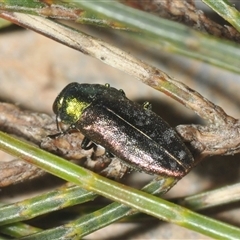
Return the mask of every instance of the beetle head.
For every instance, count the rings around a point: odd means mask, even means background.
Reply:
[[[57,124],[61,122],[65,124],[73,125],[80,119],[83,112],[93,101],[95,99],[96,93],[90,84],[71,83],[65,87],[60,93],[55,100],[53,104],[53,110],[56,115],[57,120]]]

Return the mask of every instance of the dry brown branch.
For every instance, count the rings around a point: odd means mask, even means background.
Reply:
[[[222,109],[206,99],[200,94],[195,91],[184,84],[172,78],[167,74],[159,69],[148,64],[117,48],[103,41],[71,28],[50,20],[36,16],[19,13],[12,13],[2,12],[0,16],[4,17],[15,23],[33,30],[64,44],[85,54],[95,58],[136,78],[140,80],[144,83],[160,91],[173,98],[195,112],[201,117],[216,126],[224,126],[230,122],[235,121],[235,120],[226,114]]]
[[[178,126],[177,130],[183,139],[189,146],[197,162],[198,160],[210,155],[227,154],[234,154],[239,152],[239,144],[240,140],[239,131],[239,121],[226,114],[223,109],[217,106],[192,89],[180,82],[173,79],[161,70],[151,66],[116,48],[105,42],[65,26],[44,18],[18,13],[2,13],[2,15],[8,18],[12,21],[41,33],[47,36],[55,39],[71,47],[100,60],[131,75],[152,87],[165,93],[183,104],[195,112],[211,124],[207,126],[198,126],[194,125],[184,126]],[[109,176],[114,177],[116,170],[120,168],[120,178],[126,170],[121,163],[113,166],[109,160],[105,155],[99,156],[99,162],[91,161],[92,150],[87,151],[81,150],[82,135],[78,132],[61,136],[58,138],[52,139],[46,136],[56,133],[55,120],[47,115],[27,111],[23,111],[13,105],[5,104],[1,104],[0,109],[1,113],[0,122],[0,129],[10,133],[15,134],[38,145],[47,150],[63,156],[68,159],[79,159],[85,157],[89,160],[86,163],[96,169],[104,172]],[[105,166],[111,166],[111,170],[103,170]]]
[[[95,152],[93,160],[92,158],[93,150],[85,150],[81,149],[81,143],[84,136],[79,132],[74,132],[70,134],[65,134],[56,138],[52,138],[48,136],[57,132],[56,128],[55,119],[45,114],[22,110],[18,107],[14,105],[1,102],[0,107],[1,114],[0,119],[0,129],[6,132],[17,135],[26,140],[30,140],[44,149],[64,157],[64,158],[74,160],[81,160],[84,165],[89,168],[106,176],[118,179],[122,177],[127,171],[127,167],[120,162],[117,158],[110,159],[103,154],[101,148]],[[239,134],[239,120],[227,122],[226,125],[217,127],[209,126],[188,125],[184,126],[178,126],[176,129],[186,143],[190,144],[190,148],[195,157],[196,162],[204,157],[212,155],[234,154],[239,152],[240,135]],[[1,170],[0,183],[1,187],[14,183],[42,175],[43,171],[39,170],[35,167],[20,160],[14,160],[10,162],[2,162],[0,166]]]
[[[129,6],[151,13],[161,17],[182,23],[195,29],[204,32],[206,32],[212,35],[223,38],[238,42],[240,42],[240,33],[231,26],[226,25],[222,26],[210,19],[205,15],[203,11],[196,9],[194,2],[194,0],[170,0],[172,1],[166,0],[143,0],[137,1],[125,0],[120,1]]]
[[[70,134],[65,134],[56,138],[52,138],[48,136],[56,133],[57,132],[55,120],[54,118],[45,114],[22,110],[18,107],[14,105],[5,103],[0,103],[0,110],[1,114],[0,119],[0,128],[1,130],[18,136],[37,145],[46,150],[68,159],[79,161],[82,165],[107,177],[118,179],[122,177],[127,171],[127,167],[120,162],[118,158],[108,158],[101,149],[95,151],[93,160],[93,150],[85,150],[81,149],[81,143],[84,136],[79,132],[74,132]],[[19,159],[16,159],[9,162],[0,162],[0,168],[1,172],[0,179],[0,187],[3,187],[23,181],[27,179],[31,179],[42,175],[45,173],[36,167]]]
[[[239,153],[240,147],[240,134],[239,132],[240,128],[240,124],[239,120],[235,120],[230,122],[224,126],[218,127],[214,127],[195,125],[189,125],[185,126],[181,125],[177,127],[177,130],[186,142],[190,143],[192,149],[195,149],[192,151],[197,151],[201,158],[208,156],[219,155],[233,155]]]
[[[35,178],[44,174],[44,171],[40,169],[35,166],[28,163],[22,160],[16,159],[8,162],[4,162],[0,163],[0,168],[1,172],[0,179],[0,187],[4,187],[20,182],[25,181],[23,180]]]

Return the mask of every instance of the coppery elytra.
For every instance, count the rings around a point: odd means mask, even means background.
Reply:
[[[53,110],[56,115],[57,124],[60,129],[62,123],[69,125],[70,129],[76,128],[86,137],[81,146],[88,149],[94,145],[89,144],[92,142],[105,148],[108,153],[112,154],[120,159],[129,166],[137,170],[152,174],[167,176],[171,176],[180,178],[187,174],[194,165],[194,160],[191,154],[174,129],[169,126],[165,121],[151,110],[151,106],[148,102],[142,106],[128,99],[123,91],[115,89],[108,84],[104,85],[96,84],[89,84],[69,83],[61,92],[57,97],[53,105]]]

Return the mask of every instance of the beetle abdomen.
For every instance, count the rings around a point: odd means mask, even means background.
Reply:
[[[193,165],[193,159],[190,153],[177,134],[171,127],[152,111],[145,109],[141,106],[129,100],[123,96],[119,97],[103,94],[92,103],[83,113],[78,123],[78,127],[86,137],[103,146],[108,151],[112,153],[121,159],[130,166],[142,171],[152,174],[159,174],[177,177],[181,177],[185,175]]]
[[[80,130],[88,139],[98,144],[103,146],[106,150],[122,160],[131,167],[147,173],[177,177],[183,177],[194,165],[194,160],[191,154],[175,131],[169,125],[153,112],[133,102],[126,98],[123,92],[111,87],[108,85],[71,83],[65,87],[56,99],[53,105],[53,109],[56,114],[58,127],[61,127],[59,123],[62,122]]]

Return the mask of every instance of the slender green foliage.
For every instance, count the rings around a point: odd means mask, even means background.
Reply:
[[[201,0],[205,3],[210,7],[217,13],[232,25],[239,31],[240,31],[240,12],[226,0],[217,1],[215,0]]]
[[[88,190],[93,191],[103,196],[133,208],[134,209],[163,220],[172,222],[215,238],[221,238],[236,239],[240,234],[240,229],[234,227],[209,218],[198,214],[152,195],[123,185],[98,175],[88,170],[82,168],[61,158],[14,138],[0,131],[0,149],[31,163],[51,173],[68,181],[76,184]],[[74,222],[74,229],[76,225]]]
[[[154,16],[150,14],[128,7],[114,1],[83,1],[79,0],[67,1],[56,1],[54,3],[65,8],[69,7],[66,11],[70,9],[82,9],[88,12],[87,17],[88,21],[91,21],[89,16],[92,16],[92,24],[101,25],[105,19],[109,19],[102,25],[111,25],[113,21],[118,22],[124,26],[127,26],[141,33],[141,41],[145,41],[146,44],[154,45],[161,49],[163,49],[193,58],[239,73],[240,57],[240,51],[238,45],[228,41],[222,40],[193,30],[181,24]],[[0,1],[0,9],[18,12],[22,12],[56,18],[55,14],[51,15],[51,11],[43,11],[48,6],[45,4],[33,1],[9,1]],[[232,22],[239,22],[238,14],[234,11],[235,15],[231,14],[230,17]],[[78,22],[85,21],[80,10],[81,14],[72,19]],[[219,10],[224,5],[224,1],[210,1],[222,3],[217,5]],[[64,16],[59,15],[59,18],[63,18]]]
[[[222,223],[195,213],[179,206],[149,194],[154,194],[165,191],[176,183],[177,179],[165,178],[151,183],[143,189],[145,192],[130,188],[100,176],[44,151],[15,139],[3,133],[0,133],[0,149],[31,163],[61,178],[81,186],[62,190],[64,192],[53,192],[15,204],[4,206],[0,209],[0,232],[16,238],[29,235],[23,239],[61,239],[82,237],[98,229],[108,225],[126,216],[134,214],[139,211],[163,220],[175,223],[217,239],[237,239],[240,235],[240,229]],[[71,20],[76,22],[89,23],[99,26],[119,26],[126,30],[127,28],[136,32],[135,37],[141,32],[141,41],[144,40],[146,44],[153,45],[158,48],[184,55],[193,58],[239,73],[240,59],[239,45],[203,34],[175,22],[170,21],[133,9],[112,1],[51,1],[62,8],[66,13],[70,13],[77,9],[85,10]],[[116,202],[92,213],[83,216],[67,224],[45,231],[24,224],[18,221],[29,219],[51,211],[70,206],[93,199],[98,193]],[[49,6],[42,1],[18,0],[0,0],[0,10],[26,13],[49,17],[56,17],[63,18],[63,16],[53,16],[51,11],[45,11]],[[237,29],[240,30],[240,16],[238,11],[225,0],[202,0]],[[209,193],[187,198],[184,204],[195,209],[203,209],[205,200]]]

